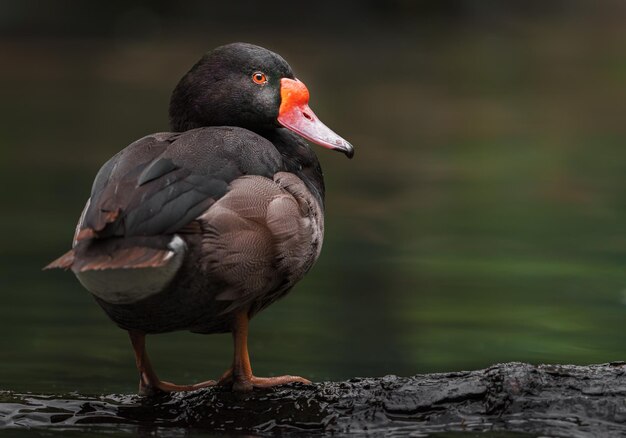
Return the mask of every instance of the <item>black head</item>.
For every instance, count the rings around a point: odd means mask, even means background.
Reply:
[[[291,68],[281,56],[261,47],[245,43],[234,43],[219,47],[203,56],[179,82],[172,94],[169,111],[171,129],[178,132],[209,126],[238,126],[260,133],[284,127],[313,142],[332,149],[337,149],[352,157],[352,146],[324,125],[308,107],[308,89],[294,77]]]
[[[280,103],[280,79],[284,77],[294,78],[290,67],[282,57],[262,47],[244,43],[234,43],[219,47],[203,56],[181,80],[173,92],[170,104],[170,123],[173,131],[183,131],[204,126],[238,126],[254,130],[275,127]],[[253,76],[258,73],[265,76],[265,84],[262,76]]]

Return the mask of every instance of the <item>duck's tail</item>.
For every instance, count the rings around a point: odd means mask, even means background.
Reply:
[[[72,249],[43,268],[44,270],[53,269],[70,269],[76,273],[97,270],[133,269],[138,268],[158,267],[166,265],[175,254],[183,250],[186,246],[180,237],[164,236],[156,238],[143,238],[90,240],[85,242],[80,242]]]
[[[75,254],[73,249],[64,254],[60,257],[53,261],[43,268],[43,270],[56,269],[64,269],[66,270],[71,268],[75,260]]]

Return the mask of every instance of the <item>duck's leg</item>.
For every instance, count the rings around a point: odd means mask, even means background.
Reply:
[[[227,384],[232,382],[233,391],[244,392],[250,391],[254,388],[264,388],[296,382],[307,384],[311,383],[310,381],[301,377],[289,375],[265,378],[253,376],[250,362],[247,343],[249,319],[246,310],[236,314],[234,322],[233,334],[234,342],[234,355],[233,366],[220,379],[219,384]]]
[[[161,381],[157,376],[150,362],[145,346],[145,334],[140,332],[133,331],[129,331],[129,336],[135,353],[136,365],[140,375],[139,390],[139,395],[153,395],[160,392],[168,392],[189,391],[211,386],[215,386],[216,382],[212,380],[190,385],[178,385],[168,382]]]

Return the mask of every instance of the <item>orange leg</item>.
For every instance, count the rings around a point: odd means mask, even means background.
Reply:
[[[233,366],[223,374],[218,383],[224,385],[232,383],[233,391],[246,392],[250,391],[254,388],[264,388],[296,382],[307,384],[311,384],[310,381],[301,377],[288,375],[266,378],[257,377],[253,375],[250,362],[247,343],[249,319],[246,311],[236,313],[233,330],[234,346],[234,355]]]
[[[145,334],[133,331],[129,331],[129,336],[134,350],[136,363],[137,368],[140,374],[139,390],[139,394],[144,395],[152,395],[159,392],[168,392],[189,391],[211,386],[215,386],[216,382],[211,380],[191,385],[178,385],[168,382],[160,381],[151,365],[145,346]]]

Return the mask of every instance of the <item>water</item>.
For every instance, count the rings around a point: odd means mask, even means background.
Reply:
[[[311,105],[321,119],[356,146],[355,160],[318,149],[327,180],[327,232],[321,260],[303,282],[286,298],[256,317],[251,326],[250,350],[256,375],[298,374],[317,381],[363,376],[399,375],[480,368],[497,362],[514,361],[588,364],[624,359],[626,348],[626,241],[623,230],[626,219],[626,148],[623,45],[607,44],[623,33],[620,26],[591,32],[567,22],[549,26],[540,22],[513,32],[492,33],[481,30],[455,30],[452,35],[429,29],[385,36],[364,34],[360,44],[336,39],[332,51],[319,51],[325,37],[314,42],[296,35],[289,41],[242,34],[282,52],[311,91]],[[40,271],[41,267],[68,249],[73,230],[97,169],[107,158],[139,136],[167,129],[166,109],[170,89],[200,53],[224,40],[190,36],[181,41],[37,40],[0,40],[9,62],[0,72],[3,85],[0,114],[5,126],[0,144],[0,197],[4,233],[0,247],[0,389],[32,394],[132,394],[137,388],[137,377],[129,341],[106,317],[70,273]],[[175,333],[149,337],[149,352],[162,379],[183,383],[218,377],[231,362],[231,337]]]

